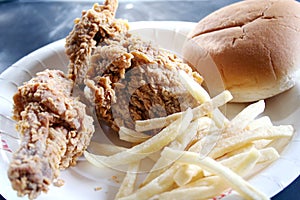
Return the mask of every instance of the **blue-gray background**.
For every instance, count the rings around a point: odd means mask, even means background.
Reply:
[[[33,51],[49,43],[65,37],[69,33],[73,26],[73,22],[74,18],[79,17],[83,9],[89,9],[95,1],[75,1],[67,0],[63,1],[53,0],[24,0],[6,1],[0,0],[0,73],[19,59]],[[214,11],[224,6],[239,1],[237,0],[187,0],[189,1],[180,0],[159,1],[149,0],[144,1],[138,0],[120,0],[119,8],[116,16],[127,19],[130,21],[155,20],[165,20],[188,21],[197,22],[205,16]],[[300,199],[300,178],[298,178],[288,187],[273,198],[271,200]],[[6,172],[0,172],[2,177]],[[0,200],[4,200],[1,195]]]
[[[35,50],[47,44],[66,36],[72,28],[74,18],[80,17],[82,9],[88,9],[98,0],[90,1],[72,1],[68,0],[62,1],[21,0],[17,1],[4,1],[4,3],[0,3],[0,73],[6,68],[22,57]],[[130,0],[129,1],[121,0],[117,13],[117,17],[128,19],[130,21],[153,20],[168,20],[191,21],[196,22],[213,11],[223,6],[239,0],[217,0],[173,1],[156,1],[150,0],[146,1]],[[97,2],[102,2],[102,0]]]

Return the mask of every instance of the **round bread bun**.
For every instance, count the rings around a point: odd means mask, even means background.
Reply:
[[[271,97],[289,89],[295,85],[297,73],[300,68],[300,3],[293,0],[245,0],[222,8],[214,12],[202,19],[190,33],[186,42],[183,48],[183,58],[190,64],[203,76],[210,93],[214,95],[225,89],[230,91],[234,97],[232,102],[250,102]]]

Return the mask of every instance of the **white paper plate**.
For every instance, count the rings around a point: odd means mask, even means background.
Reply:
[[[66,67],[68,62],[64,52],[64,40],[60,40],[35,51],[17,62],[10,67],[0,75],[0,130],[13,130],[14,122],[9,120],[12,110],[12,97],[19,85],[33,77],[35,73],[43,70],[47,68],[56,69],[67,71]],[[111,170],[100,170],[92,166],[86,161],[79,161],[77,166],[67,169],[61,173],[61,178],[65,180],[65,185],[59,188],[51,186],[48,193],[40,195],[38,199],[49,200],[66,198],[76,200],[87,199],[91,200],[96,199],[113,199],[122,179],[123,174],[119,172]],[[300,139],[299,132],[296,132],[294,137],[281,154],[280,159],[250,179],[250,183],[270,197],[275,195],[293,181],[300,173]],[[195,26],[195,23],[187,22],[135,22],[131,23],[132,31],[147,39],[150,39],[164,48],[180,53],[182,45],[188,32]],[[300,114],[300,81],[294,88],[284,93],[266,101],[266,109],[265,114],[271,117],[272,121],[276,124],[292,124],[296,130],[300,130],[300,124],[299,120]],[[16,192],[12,190],[10,183],[7,177],[8,164],[13,151],[18,147],[18,141],[14,138],[19,136],[15,131],[11,131],[7,134],[0,133],[0,192],[7,200],[18,199]],[[225,198],[234,199],[239,199],[232,193]],[[236,109],[234,105],[231,109]],[[100,187],[100,190],[94,190]]]

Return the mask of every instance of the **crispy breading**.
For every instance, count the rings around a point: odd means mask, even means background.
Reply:
[[[17,92],[14,96],[14,117],[17,122],[17,129],[21,135],[21,143],[18,151],[14,153],[13,158],[9,166],[8,175],[14,189],[17,190],[19,196],[27,195],[31,199],[36,198],[42,191],[46,192],[50,184],[58,177],[60,169],[64,169],[75,164],[77,159],[87,147],[94,131],[93,118],[86,114],[86,106],[75,97],[72,97],[72,81],[66,78],[62,71],[54,70],[45,70],[19,88]]]

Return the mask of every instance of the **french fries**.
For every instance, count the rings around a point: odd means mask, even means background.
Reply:
[[[153,196],[157,194],[159,194],[166,191],[170,189],[174,186],[174,182],[173,177],[177,170],[180,166],[178,165],[174,165],[164,172],[166,173],[161,174],[150,182],[150,183],[142,187],[137,190],[132,194],[126,197],[121,198],[118,200],[130,200],[134,199],[143,200],[147,200]]]
[[[183,186],[186,185],[196,179],[196,180],[203,177],[204,176],[203,171],[201,168],[202,167],[197,166],[197,165],[183,164],[176,172],[173,177],[174,182],[179,186]]]
[[[164,117],[140,121],[136,121],[135,131],[121,126],[119,133],[120,139],[131,143],[135,146],[130,148],[114,147],[102,144],[92,144],[91,152],[84,153],[87,160],[98,167],[116,167],[120,165],[126,165],[127,172],[115,200],[150,199],[174,199],[207,199],[216,197],[226,190],[232,189],[239,193],[244,199],[262,200],[270,199],[247,182],[245,178],[279,158],[278,146],[282,147],[292,137],[294,130],[292,126],[286,125],[274,126],[268,116],[259,116],[263,113],[265,106],[265,101],[259,101],[248,106],[230,120],[220,111],[219,107],[224,105],[232,99],[232,95],[227,90],[212,98],[203,88],[181,70],[179,75],[183,85],[200,104],[196,107],[183,112],[177,113]],[[137,187],[137,177],[142,170],[140,165],[145,157],[149,157],[154,161],[149,172]],[[152,137],[142,132],[156,129],[162,130]],[[93,150],[97,147],[97,151]]]
[[[135,188],[135,184],[137,177],[139,169],[140,161],[134,163],[130,163],[128,167],[128,172],[127,170],[126,175],[123,180],[118,192],[115,197],[116,200],[129,195],[132,194]]]
[[[227,130],[226,133],[231,133],[235,131],[242,130],[260,114],[264,111],[265,107],[265,102],[262,100],[258,101],[258,102],[251,104],[244,109],[239,113],[232,119],[227,127],[229,129],[233,129],[231,130]]]
[[[189,109],[183,113],[182,117],[173,122],[159,133],[146,141],[131,148],[120,152],[110,156],[104,156],[92,154],[85,151],[84,154],[88,161],[99,167],[113,167],[130,163],[139,161],[140,160],[155,152],[160,150],[171,142],[176,139],[177,136],[182,134],[188,126],[193,117],[191,109]]]
[[[198,103],[203,103],[211,99],[209,95],[206,90],[202,87],[195,81],[188,76],[184,71],[180,70],[179,73],[179,75],[181,82],[194,98],[200,102]]]
[[[259,128],[255,129],[255,130],[242,132],[242,134],[240,135],[236,135],[226,138],[224,138],[218,141],[218,142],[214,148],[209,154],[210,157],[217,158],[224,155],[229,152],[237,149],[238,148],[243,146],[256,140],[267,139],[274,139],[286,137],[290,137],[292,136],[294,131],[293,130],[292,126],[276,126],[278,127],[272,126],[274,127]]]
[[[212,126],[213,121],[206,117],[202,117],[192,122],[187,129],[184,134],[178,136],[173,142],[168,145],[171,148],[182,150],[186,149],[195,136],[196,132],[201,130],[208,129]],[[169,166],[172,161],[167,160],[162,157],[160,157],[154,165],[149,173],[146,177],[141,185],[144,185],[148,183],[160,174],[164,172],[165,168]]]
[[[192,122],[184,133],[180,135],[171,143],[168,145],[172,148],[183,150],[184,150],[193,138],[197,132],[198,127],[201,126],[209,126],[209,122],[206,117],[201,120],[197,120],[193,122]],[[166,167],[170,166],[170,162],[161,157],[160,157],[154,165],[149,173],[146,177],[141,185],[144,185],[148,183],[164,171]]]
[[[181,162],[198,165],[204,169],[225,179],[231,187],[237,191],[244,197],[247,199],[253,199],[257,200],[270,199],[265,196],[265,195],[258,191],[252,186],[249,183],[242,179],[242,177],[235,173],[231,170],[213,159],[209,157],[200,157],[197,153],[185,151],[180,151],[171,149],[167,147],[166,147],[164,151],[162,156],[166,156],[170,159],[175,159],[178,161],[176,162]]]
[[[200,86],[197,82],[187,76],[187,75],[184,71],[180,70],[179,72],[179,76],[181,81],[185,87],[190,93],[198,102],[203,103],[208,101],[211,99],[209,95],[204,88]],[[211,114],[214,116],[212,117],[215,121],[218,127],[223,127],[228,121],[228,119],[222,114],[218,108],[220,106],[217,106],[216,109],[213,109]]]
[[[212,198],[216,196],[226,189],[227,184],[221,179],[217,176],[210,176],[212,177],[207,177],[200,180],[197,184],[189,185],[185,187],[183,187],[177,188],[171,191],[162,193],[158,195],[153,196],[150,200],[182,200],[182,198],[192,200],[206,200]]]

